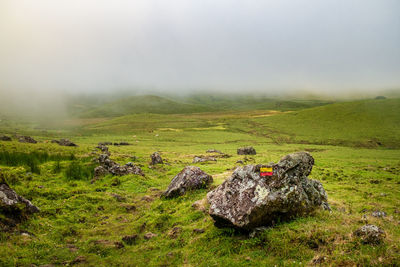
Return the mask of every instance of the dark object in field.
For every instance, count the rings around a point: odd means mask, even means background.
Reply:
[[[103,146],[110,145],[114,144],[111,142],[100,142],[99,141],[98,146]]]
[[[224,153],[220,151],[215,149],[209,149],[211,150],[207,150],[206,153],[217,153],[222,154]]]
[[[52,140],[51,143],[56,143],[60,145],[61,146],[66,146],[77,147],[77,145],[69,140],[70,139],[61,139],[59,140]]]
[[[253,147],[249,146],[248,147],[244,147],[240,148],[237,149],[237,154],[240,155],[256,155],[256,151]]]
[[[8,136],[4,135],[2,136],[0,136],[0,141],[12,141],[12,138]]]
[[[367,224],[354,231],[353,235],[354,235],[361,238],[361,241],[365,244],[369,244],[376,245],[381,243],[384,239],[386,235],[384,231],[380,228],[377,226],[369,224]]]
[[[154,165],[159,164],[163,164],[163,161],[160,154],[158,152],[154,152],[154,153],[150,155],[151,159],[151,164]]]
[[[100,166],[96,167],[94,171],[94,178],[93,182],[103,176],[109,173],[113,175],[117,175],[119,176],[131,174],[137,174],[143,176],[144,176],[143,172],[139,166],[135,165],[131,162],[129,162],[126,164],[122,166],[115,162],[110,159],[108,154],[101,154],[98,159]]]
[[[128,235],[123,237],[122,240],[123,241],[128,245],[133,245],[136,241],[138,239],[138,235],[136,234],[132,234],[134,235]]]
[[[206,162],[211,161],[217,161],[214,157],[204,156],[195,156],[192,163]]]
[[[162,197],[171,198],[176,197],[182,195],[186,193],[186,191],[198,189],[207,187],[213,182],[213,178],[198,167],[192,166],[187,166],[179,173],[173,178],[170,184],[167,189],[162,195]]]
[[[272,225],[276,222],[286,220],[309,213],[320,207],[325,209],[330,210],[329,204],[327,202],[327,195],[321,183],[307,177],[311,172],[314,162],[313,156],[306,152],[297,152],[283,157],[277,164],[263,165],[249,165],[242,167],[238,167],[234,172],[231,177],[215,189],[207,194],[207,198],[210,205],[209,214],[214,219],[216,227],[231,227],[249,230],[262,226]],[[260,168],[268,168],[272,168],[272,172],[270,176],[261,176]]]
[[[28,215],[39,212],[39,208],[35,206],[28,200],[21,196],[20,196],[5,183],[0,183],[0,214],[3,216],[0,216],[0,230],[3,231],[9,230],[13,227],[18,223],[26,219],[27,219]]]
[[[376,96],[375,99],[377,100],[386,99],[386,97],[384,96]]]
[[[124,146],[131,145],[127,142],[118,142],[120,143],[115,143],[112,145],[117,146]]]
[[[144,236],[144,239],[148,240],[152,238],[157,236],[158,235],[150,232],[148,234],[147,232]]]
[[[31,143],[35,144],[38,142],[31,137],[27,136],[19,136],[19,137],[18,141],[22,143]]]

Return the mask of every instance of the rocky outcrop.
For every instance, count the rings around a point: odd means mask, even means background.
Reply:
[[[8,136],[4,135],[3,135],[1,136],[0,137],[0,141],[12,141],[12,138]]]
[[[131,145],[127,142],[118,142],[120,143],[115,143],[112,145],[117,146],[124,146]]]
[[[151,160],[151,164],[154,165],[159,164],[163,164],[163,161],[160,154],[158,152],[154,152],[154,153],[150,155]]]
[[[19,136],[18,139],[19,142],[24,143],[31,143],[35,144],[38,142],[31,137],[29,136]]]
[[[100,166],[96,167],[94,171],[94,178],[95,180],[109,173],[113,175],[122,176],[122,175],[135,174],[144,176],[144,174],[140,167],[135,165],[131,162],[126,163],[128,164],[122,165],[122,166],[115,162],[110,159],[108,154],[101,154],[98,159]]]
[[[270,225],[276,222],[289,219],[309,213],[318,208],[330,209],[327,200],[327,195],[322,185],[319,181],[313,180],[307,177],[311,172],[314,161],[313,157],[307,152],[298,152],[283,157],[277,164],[261,165],[249,165],[242,167],[238,167],[234,172],[231,177],[214,190],[208,193],[207,198],[210,204],[209,213],[214,220],[217,227],[233,227],[248,230],[262,226]]]
[[[213,157],[207,156],[195,156],[192,163],[208,162],[209,161],[215,161],[217,160]]]
[[[8,230],[15,226],[18,223],[26,219],[29,215],[34,213],[39,212],[39,208],[35,206],[28,200],[21,196],[20,196],[5,183],[0,183],[0,214],[4,216],[0,216],[0,230]]]
[[[167,189],[162,195],[162,197],[171,198],[183,195],[188,191],[207,187],[211,184],[213,180],[212,176],[209,175],[203,171],[199,167],[191,166],[187,166],[179,173],[173,178],[170,184]]]
[[[69,140],[70,139],[61,139],[59,140],[52,140],[51,143],[56,143],[60,145],[60,146],[64,146],[77,147],[77,145]]]
[[[110,155],[109,149],[106,145],[100,144],[96,147],[96,148],[100,149],[102,152],[102,154],[105,154]]]
[[[384,231],[380,228],[377,226],[369,224],[367,224],[354,231],[353,235],[360,238],[363,243],[368,244],[376,245],[382,243],[386,235]]]
[[[245,147],[239,148],[237,150],[237,154],[240,155],[256,155],[256,151],[253,147],[249,146]]]

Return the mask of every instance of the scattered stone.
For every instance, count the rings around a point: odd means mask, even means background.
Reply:
[[[240,155],[256,155],[256,151],[253,147],[249,146],[245,147],[239,148],[237,150],[237,154]]]
[[[237,160],[239,161],[237,161],[235,162],[239,164],[243,164],[245,163],[241,160]]]
[[[94,181],[97,180],[102,177],[108,174],[109,173],[107,169],[102,166],[99,166],[94,169]]]
[[[110,142],[100,142],[99,141],[98,146],[104,146],[111,145],[114,143]]]
[[[29,136],[19,136],[19,137],[18,141],[22,143],[31,143],[35,144],[38,142],[31,137]]]
[[[115,198],[117,201],[122,202],[126,201],[126,198],[117,194],[113,193],[111,193],[111,196]]]
[[[210,149],[205,152],[207,153],[217,153],[222,154],[224,153],[220,151],[215,149]]]
[[[378,217],[379,218],[388,216],[387,215],[387,214],[386,212],[377,210],[378,211],[374,211],[370,214],[374,217]]]
[[[29,215],[40,211],[38,207],[34,206],[30,201],[21,196],[20,196],[5,183],[0,183],[0,230],[9,230],[14,227],[17,223],[21,222],[26,219]]]
[[[12,141],[12,138],[8,136],[4,135],[3,135],[1,136],[0,137],[0,141]]]
[[[250,238],[258,237],[262,236],[260,235],[265,232],[268,228],[266,227],[257,227],[253,229],[252,230],[249,235]]]
[[[159,153],[158,152],[154,152],[154,153],[150,155],[151,159],[151,164],[154,165],[159,164],[163,164],[163,161]]]
[[[193,166],[187,166],[179,173],[173,178],[170,184],[167,189],[162,195],[163,197],[170,198],[176,197],[185,194],[189,190],[193,190],[203,188],[205,188],[210,185],[213,181],[212,177],[203,171],[199,167]]]
[[[215,161],[217,160],[213,157],[205,156],[207,157],[201,156],[195,156],[192,163],[206,162],[211,161]]]
[[[176,239],[181,232],[182,232],[182,228],[180,227],[175,227],[173,228],[169,231],[167,235],[171,238],[174,239]]]
[[[384,239],[386,235],[384,231],[382,229],[377,226],[369,224],[367,224],[354,231],[354,235],[361,238],[361,241],[366,244],[370,244],[375,245],[380,244]]]
[[[70,139],[61,139],[59,140],[52,140],[51,143],[56,143],[60,145],[61,146],[66,146],[77,147],[77,145],[69,140]]]
[[[114,244],[117,249],[121,249],[125,247],[123,243],[119,241],[115,241],[117,242],[114,242]]]
[[[131,174],[135,174],[139,175],[144,176],[143,172],[140,167],[130,162],[122,166],[115,162],[110,159],[108,154],[101,154],[98,159],[97,161],[99,162],[100,166],[96,168],[95,169],[95,177],[101,177],[101,175],[106,175],[104,174],[110,173],[113,175],[117,175],[119,176]],[[97,173],[99,175],[96,175],[96,171]],[[103,168],[98,168],[101,167]]]
[[[157,236],[158,235],[150,232],[149,232],[144,235],[144,239],[148,240]]]
[[[193,229],[193,232],[199,234],[203,233],[206,231],[204,229],[200,228],[197,228]]]
[[[142,197],[141,200],[148,202],[152,202],[154,199],[150,196],[146,195]]]
[[[197,210],[204,212],[206,212],[206,208],[208,203],[207,202],[207,198],[203,198],[203,199],[197,201],[192,204],[192,207]]]
[[[125,208],[127,212],[135,212],[137,209],[135,205],[124,205],[123,207]]]
[[[86,262],[86,257],[82,256],[78,256],[69,264],[73,265]]]
[[[210,204],[209,214],[214,219],[216,227],[231,227],[249,230],[262,226],[272,225],[276,222],[291,219],[297,216],[308,214],[318,208],[331,209],[327,201],[327,195],[321,183],[307,177],[311,172],[314,162],[313,157],[307,152],[298,152],[283,157],[277,164],[265,165],[249,165],[242,167],[238,167],[234,172],[231,177],[215,189],[207,194],[208,201]],[[273,171],[271,176],[261,176],[260,171],[260,167],[270,167]]]
[[[96,148],[100,149],[104,155],[105,154],[110,155],[109,148],[107,146],[103,145],[98,145]]]
[[[134,234],[132,235],[128,235],[123,237],[122,240],[124,242],[128,245],[133,245],[136,241],[138,239],[138,235]]]
[[[127,142],[118,142],[120,143],[115,143],[112,145],[117,146],[126,146],[131,144]]]

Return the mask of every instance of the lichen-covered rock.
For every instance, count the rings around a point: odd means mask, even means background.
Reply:
[[[198,189],[202,188],[206,188],[210,184],[211,184],[213,180],[212,176],[209,175],[203,171],[199,167],[191,166],[187,166],[179,173],[173,178],[170,184],[167,189],[162,195],[162,197],[170,198],[185,194],[186,191]]]
[[[0,141],[12,141],[12,138],[8,136],[4,135],[3,135],[1,136],[0,137]]]
[[[19,137],[18,141],[22,143],[31,143],[35,144],[38,142],[31,137],[29,136],[19,136]]]
[[[210,149],[205,152],[207,153],[216,153],[223,154],[220,150],[212,149]]]
[[[214,190],[208,193],[207,197],[210,204],[209,213],[214,220],[217,227],[233,227],[248,230],[258,227],[272,224],[275,222],[290,219],[294,217],[306,214],[320,207],[330,209],[327,200],[327,195],[321,183],[318,181],[307,178],[311,171],[314,163],[313,157],[308,152],[298,152],[283,157],[277,164],[261,165],[249,165],[242,167],[238,167],[234,172],[231,177]],[[273,170],[270,176],[262,176],[259,170],[263,167],[269,167]]]
[[[256,155],[256,151],[253,147],[249,146],[245,147],[239,148],[237,150],[237,154],[240,155]]]
[[[151,164],[154,165],[159,164],[163,164],[163,161],[160,154],[158,152],[154,152],[154,153],[150,155],[151,159]]]
[[[144,174],[140,167],[130,162],[122,166],[115,162],[110,159],[108,154],[101,154],[98,159],[100,166],[96,168],[95,169],[95,179],[103,174],[111,173],[113,175],[117,175],[119,176],[131,174],[135,174],[139,175],[144,176]],[[97,177],[96,175],[97,173],[98,175]]]
[[[0,216],[0,230],[7,230],[15,226],[15,224],[20,222],[26,219],[28,215],[39,212],[39,208],[35,206],[28,200],[21,196],[20,196],[5,183],[0,183],[0,214],[4,216]]]
[[[356,230],[353,234],[358,237],[360,237],[363,243],[368,244],[376,245],[381,243],[384,239],[386,235],[384,231],[380,228],[377,226],[369,224],[363,226]]]

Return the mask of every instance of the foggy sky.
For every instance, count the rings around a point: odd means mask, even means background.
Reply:
[[[343,92],[350,89],[365,91],[400,87],[400,1],[396,0],[279,0],[274,1],[200,0],[134,0],[0,0],[0,99],[10,95],[39,95],[45,99],[58,92],[107,92],[120,89],[151,90],[166,92],[188,92],[205,90],[228,92],[242,92],[248,90],[263,92],[270,92],[294,90],[311,90],[328,93]]]

